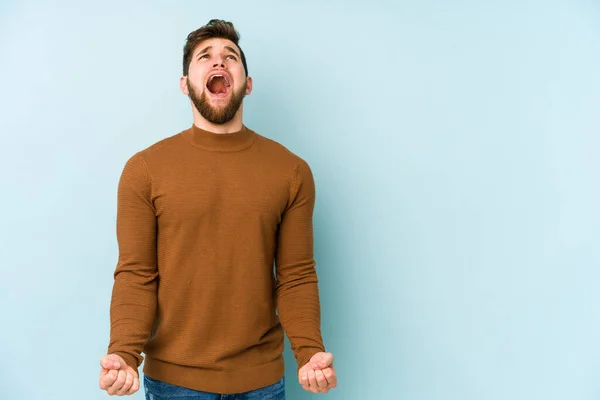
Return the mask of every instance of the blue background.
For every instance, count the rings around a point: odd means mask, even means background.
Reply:
[[[175,2],[3,1],[0,5],[0,160],[2,222],[0,226],[0,399],[108,399],[98,387],[99,359],[108,345],[110,292],[117,255],[115,224],[117,180],[128,156],[191,125],[190,103],[178,88],[185,35],[215,17],[233,21],[241,34],[255,90],[245,101],[245,125],[282,143],[308,161],[316,178],[315,241],[322,299],[323,333],[328,350],[335,354],[340,385],[325,397],[332,399],[481,400],[600,399],[600,256],[599,113],[600,89],[600,3],[592,1],[419,1]],[[293,355],[286,349],[288,400],[313,398],[297,385]]]

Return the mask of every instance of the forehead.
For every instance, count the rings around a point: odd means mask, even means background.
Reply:
[[[218,50],[216,51],[221,51],[226,47],[230,47],[239,51],[238,47],[235,43],[228,39],[222,38],[211,38],[203,41],[197,44],[193,52],[194,56],[195,55],[207,47],[211,46],[213,51]]]

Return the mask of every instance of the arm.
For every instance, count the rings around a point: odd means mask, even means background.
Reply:
[[[121,176],[118,187],[117,226],[117,238],[119,249],[119,257],[115,272],[110,311],[111,328],[108,354],[118,354],[130,366],[137,371],[143,359],[141,352],[150,334],[156,313],[157,303],[157,279],[158,275],[156,245],[157,223],[155,211],[151,198],[151,182],[147,172],[146,165],[140,155],[136,154],[127,161]]]
[[[290,341],[299,368],[305,365],[315,353],[324,351],[320,328],[320,304],[318,288],[318,283],[313,252],[313,225],[312,221],[315,198],[315,188],[313,176],[309,166],[304,160],[300,159],[296,168],[294,182],[289,203],[282,216],[279,228],[276,256],[276,268],[277,286],[276,293],[279,317],[283,327]]]

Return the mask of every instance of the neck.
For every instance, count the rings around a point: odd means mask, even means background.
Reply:
[[[216,124],[209,121],[204,118],[196,108],[192,104],[193,118],[194,125],[201,129],[211,132],[219,134],[223,134],[237,132],[241,130],[243,125],[243,121],[242,117],[243,113],[243,103],[234,116],[231,120],[223,124]]]

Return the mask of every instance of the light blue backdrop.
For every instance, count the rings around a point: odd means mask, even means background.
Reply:
[[[245,105],[245,124],[282,143],[311,163],[318,187],[315,220],[316,256],[321,283],[324,340],[335,356],[340,384],[326,399],[482,400],[600,399],[600,250],[597,243],[600,236],[600,3],[592,1],[429,1],[293,2],[257,1],[113,2],[3,1],[0,5],[0,269],[0,398],[4,400],[84,400],[109,398],[98,389],[99,359],[108,345],[110,292],[117,253],[115,233],[116,186],[123,164],[134,152],[192,125],[189,104],[178,88],[185,35],[215,17],[232,20],[240,31],[255,86]],[[289,400],[313,398],[298,386],[291,352],[286,350]]]

